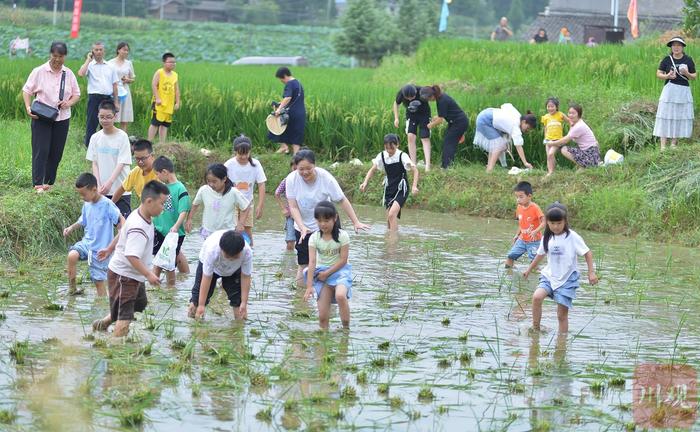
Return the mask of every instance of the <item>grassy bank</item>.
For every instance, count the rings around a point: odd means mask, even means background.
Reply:
[[[571,222],[576,228],[634,236],[689,245],[700,245],[700,229],[696,223],[700,216],[700,144],[661,154],[649,149],[630,155],[622,166],[591,169],[580,173],[562,167],[547,182],[543,178],[544,170],[535,170],[522,176],[508,176],[503,169],[487,175],[481,164],[461,164],[447,171],[434,171],[421,177],[420,194],[409,199],[407,207],[488,217],[512,218],[515,206],[511,189],[518,180],[529,180],[535,188],[535,201],[543,207],[555,200],[568,204],[571,214]],[[61,235],[62,228],[74,221],[79,214],[81,203],[73,188],[73,180],[78,173],[89,169],[79,135],[80,125],[72,127],[56,189],[49,194],[38,196],[30,189],[30,138],[28,122],[8,121],[6,131],[0,139],[0,151],[7,156],[0,164],[0,178],[5,186],[0,192],[0,258],[12,260],[44,257],[47,253],[62,252],[67,243]],[[190,143],[160,145],[155,152],[174,158],[180,179],[194,192],[201,183],[204,169],[208,163],[228,159],[229,153],[216,150],[211,157],[204,157],[199,150],[200,146]],[[369,165],[357,166],[344,163],[331,170],[353,203],[379,205],[381,198],[381,176],[375,176],[367,193],[361,193],[358,187]],[[261,160],[268,178],[269,190],[273,190],[288,171],[289,157],[268,153],[254,155]],[[330,167],[330,162],[319,162],[319,166]],[[267,211],[277,211],[273,206]]]
[[[537,45],[434,39],[424,43],[415,56],[390,58],[377,70],[355,69],[293,68],[294,75],[304,84],[307,97],[308,118],[305,143],[327,160],[347,160],[353,157],[366,158],[378,151],[385,133],[394,132],[391,104],[398,88],[406,82],[439,83],[467,112],[471,121],[466,143],[458,148],[457,161],[484,163],[486,155],[471,145],[476,115],[482,109],[510,102],[523,112],[528,109],[543,115],[545,99],[551,95],[559,97],[564,111],[569,102],[580,102],[584,108],[584,117],[601,143],[603,151],[613,148],[623,152],[639,150],[653,143],[651,134],[657,101],[662,85],[653,72],[666,51],[665,47],[636,44],[629,46],[603,46],[593,49],[583,46]],[[269,102],[278,99],[283,87],[274,77],[275,67],[242,67],[181,61],[178,65],[183,95],[183,107],[175,116],[172,133],[180,139],[228,150],[232,136],[243,132],[252,137],[257,146],[275,147],[268,141],[264,120],[269,111]],[[7,118],[25,118],[19,94],[26,77],[38,61],[34,59],[19,61],[0,60],[0,116]],[[138,78],[133,87],[137,122],[132,129],[133,133],[142,134],[146,132],[151,93],[149,87],[150,77],[159,64],[145,62],[136,54],[135,67]],[[528,159],[542,167],[546,158],[542,142],[542,130],[527,133],[525,149]],[[439,128],[433,135],[435,158],[439,160],[443,128]],[[82,52],[71,51],[68,65],[76,71],[82,58]],[[84,99],[76,106],[76,120],[83,120],[86,103]]]

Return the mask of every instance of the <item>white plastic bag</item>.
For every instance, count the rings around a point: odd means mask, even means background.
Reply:
[[[165,238],[153,261],[153,265],[167,271],[174,271],[176,267],[176,252],[178,240],[178,233],[168,233]]]
[[[604,157],[604,166],[619,164],[623,162],[624,158],[625,157],[621,154],[612,149],[609,149],[606,153]]]

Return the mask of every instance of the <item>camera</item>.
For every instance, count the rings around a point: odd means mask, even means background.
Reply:
[[[408,104],[407,109],[408,112],[413,113],[417,112],[420,107],[422,104],[420,100],[413,100]]]

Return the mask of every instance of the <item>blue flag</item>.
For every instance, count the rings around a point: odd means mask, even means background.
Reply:
[[[447,28],[447,20],[449,15],[449,11],[448,4],[447,0],[443,0],[443,1],[440,18],[439,27],[439,32],[445,32]]]

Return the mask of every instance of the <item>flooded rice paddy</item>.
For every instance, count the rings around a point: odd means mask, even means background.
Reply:
[[[352,236],[350,257],[355,275],[350,332],[343,331],[335,313],[329,334],[319,333],[315,305],[302,302],[303,291],[293,288],[295,256],[285,251],[281,217],[270,199],[264,219],[256,222],[254,279],[246,325],[236,324],[220,287],[200,324],[185,316],[194,275],[179,278],[176,289],[150,288],[148,313],[138,316],[127,341],[116,341],[104,334],[92,333],[89,323],[107,313],[107,299],[97,298],[82,266],[88,295],[69,298],[60,260],[41,267],[20,267],[20,276],[0,280],[0,429],[70,431],[136,429],[168,431],[355,430],[461,431],[634,430],[633,376],[636,366],[650,362],[698,366],[699,337],[698,251],[582,232],[593,252],[601,283],[593,287],[583,284],[570,316],[570,334],[563,338],[556,335],[556,305],[550,300],[545,301],[542,334],[530,333],[530,299],[538,278],[526,280],[503,271],[502,262],[517,226],[514,222],[405,210],[398,238],[386,236],[381,208],[358,207],[362,220],[373,223],[372,231]],[[194,234],[186,239],[184,249],[194,271],[201,241]]]

